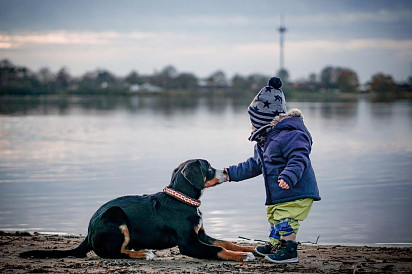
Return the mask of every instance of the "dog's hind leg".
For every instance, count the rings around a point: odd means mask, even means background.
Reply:
[[[126,247],[130,241],[130,234],[127,226],[122,224],[119,228],[124,236],[124,241],[121,248],[120,253],[124,254],[130,258],[137,259],[142,259],[151,260],[156,256],[149,250],[137,250],[139,251],[127,250]]]
[[[211,244],[222,247],[228,250],[234,251],[249,252],[254,252],[255,248],[254,246],[243,246],[235,244],[231,242],[225,241],[217,240]]]
[[[254,252],[255,248],[254,246],[241,246],[229,241],[218,240],[207,235],[202,226],[202,228],[199,229],[198,233],[199,239],[203,242],[208,244],[218,246],[227,249],[227,250],[245,252]]]

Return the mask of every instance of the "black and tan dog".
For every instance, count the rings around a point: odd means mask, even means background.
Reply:
[[[253,253],[255,247],[249,246],[239,246],[230,242],[217,240],[207,235],[203,227],[201,214],[198,208],[200,204],[199,199],[204,188],[213,186],[221,182],[220,176],[222,171],[216,171],[206,160],[189,160],[175,169],[173,173],[170,185],[161,192],[151,195],[119,197],[101,206],[90,220],[87,237],[77,248],[70,250],[34,250],[21,253],[20,257],[51,258],[59,258],[71,256],[84,258],[91,249],[99,256],[105,258],[132,258],[153,259],[154,255],[149,249],[163,249],[178,246],[181,253],[192,257],[204,259],[215,259],[240,261],[244,260],[249,261],[254,259]]]

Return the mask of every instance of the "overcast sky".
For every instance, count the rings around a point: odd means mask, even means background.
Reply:
[[[150,74],[163,68],[167,65],[174,65],[179,72],[190,72],[204,78],[220,68],[230,77],[237,73],[244,75],[255,73],[270,75],[279,70],[279,34],[277,30],[282,13],[287,31],[285,35],[285,66],[293,80],[307,78],[310,73],[318,74],[327,65],[350,68],[357,72],[362,83],[369,80],[372,75],[378,72],[392,75],[398,81],[406,80],[412,73],[412,1],[383,0],[379,1],[343,0],[280,1],[248,0],[227,1],[223,0],[209,0],[205,1],[185,0],[85,1],[0,0],[0,59],[8,59],[17,65],[26,66],[34,70],[47,66],[55,72],[64,65],[74,77],[99,68],[108,70],[119,76],[126,76],[132,69],[142,74]]]

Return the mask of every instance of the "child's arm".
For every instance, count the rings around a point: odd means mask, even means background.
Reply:
[[[244,180],[255,177],[261,174],[262,172],[259,166],[253,157],[251,157],[246,161],[237,165],[231,166],[225,169],[227,171],[228,175],[230,181],[236,181],[236,182]]]

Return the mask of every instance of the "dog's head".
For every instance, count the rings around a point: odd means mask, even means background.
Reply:
[[[200,159],[195,159],[193,160],[189,160],[179,165],[173,172],[171,182],[169,186],[170,187],[194,198],[200,197],[202,191],[205,187],[209,187],[214,186],[219,183],[219,179],[216,177],[217,173],[215,168],[212,167],[208,161]]]

